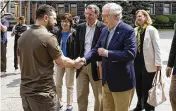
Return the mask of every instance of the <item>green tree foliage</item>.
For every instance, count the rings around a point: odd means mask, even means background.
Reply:
[[[174,15],[170,15],[168,16],[171,24],[172,24],[176,23],[176,14],[172,14]]]
[[[167,16],[159,15],[160,16],[156,16],[156,23],[161,24],[165,24],[169,23],[169,18]]]
[[[150,7],[150,2],[142,1],[131,1],[129,2],[121,2],[121,4],[120,4],[123,8],[123,20],[127,23],[134,27],[135,26],[134,22],[135,24],[135,14],[137,10],[141,10],[142,9],[148,11]]]
[[[173,26],[174,25],[169,24],[169,18],[166,16],[162,15],[158,15],[157,17],[156,15],[154,26],[159,29],[165,28],[169,28]]]
[[[101,11],[103,5],[109,2],[114,2],[121,5],[123,9],[123,18],[122,18],[124,22],[128,23],[129,24],[134,27],[135,25],[134,26],[135,20],[135,12],[140,9],[149,10],[150,4],[150,2],[142,1],[128,1],[130,2],[126,1],[100,1],[102,2],[98,1],[84,1],[84,3],[88,5],[89,4],[97,4],[95,5],[99,6],[100,10]],[[101,17],[98,18],[101,20]]]

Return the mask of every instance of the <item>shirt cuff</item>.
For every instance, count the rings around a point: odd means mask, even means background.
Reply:
[[[82,58],[84,62],[84,65],[86,65],[86,60],[84,57]]]
[[[104,50],[104,54],[105,54],[107,58],[108,56],[108,50]]]

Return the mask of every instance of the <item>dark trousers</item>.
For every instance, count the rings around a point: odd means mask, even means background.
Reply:
[[[56,97],[54,96],[55,97],[49,96],[36,95],[32,96],[21,96],[22,100],[22,104],[24,111],[56,111]]]
[[[146,68],[145,67],[144,60],[143,56],[138,54],[136,57],[135,62],[134,60],[134,64],[136,79],[136,90],[138,99],[137,106],[139,108],[141,108],[141,110],[144,109],[147,111],[152,111],[150,110],[154,111],[155,108],[147,103],[148,95],[148,91],[152,88],[152,84],[155,73],[156,72],[150,72],[152,73],[147,72]]]
[[[18,41],[19,37],[17,36],[15,36],[14,47],[14,65],[15,69],[18,69],[18,60],[17,55]]]
[[[6,65],[7,61],[6,57],[7,49],[7,44],[1,44],[1,72],[6,72]]]

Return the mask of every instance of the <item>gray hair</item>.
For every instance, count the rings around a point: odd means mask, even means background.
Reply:
[[[116,15],[118,14],[119,16],[119,21],[122,17],[122,10],[123,10],[121,6],[119,4],[113,3],[109,3],[105,4],[102,8],[102,10],[106,8],[110,9],[109,10],[109,14]]]
[[[95,11],[95,13],[99,15],[100,11],[99,7],[97,5],[91,4],[87,6],[86,9],[94,9]]]

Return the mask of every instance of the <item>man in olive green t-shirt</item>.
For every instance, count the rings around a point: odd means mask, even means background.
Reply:
[[[55,61],[57,65],[59,65],[63,67],[73,67],[75,63],[74,61],[62,55],[62,52],[57,42],[56,37],[52,34],[48,32],[57,22],[56,21],[56,16],[55,9],[52,7],[48,5],[42,5],[37,9],[36,14],[36,24],[31,26],[31,28],[24,32],[18,41],[19,46],[18,47],[18,54],[21,71],[21,80],[20,93],[22,100],[23,107],[24,111],[55,111],[56,109],[56,100],[55,98],[56,92],[53,76],[54,71],[53,70],[54,65],[53,60]]]

